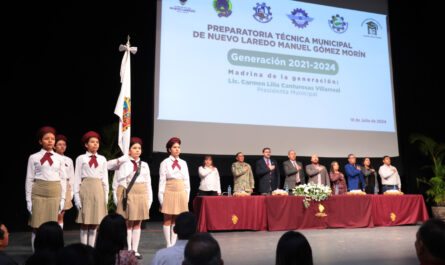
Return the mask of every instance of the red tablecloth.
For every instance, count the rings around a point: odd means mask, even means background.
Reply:
[[[271,231],[286,230],[328,228],[349,228],[398,225],[409,224],[428,220],[428,215],[422,195],[337,195],[321,202],[311,202],[311,206],[306,209],[303,204],[304,197],[296,196],[261,196],[239,197],[211,197],[196,197],[194,201],[194,211],[198,218],[198,229],[202,232],[210,230],[267,230]]]
[[[420,221],[425,221],[429,218],[425,203],[422,195],[374,195],[371,196],[373,203],[372,215],[375,226],[388,226],[410,224]]]
[[[209,230],[267,230],[267,222],[265,196],[232,197],[218,196],[199,196],[194,199],[193,206],[194,211],[198,219],[198,228],[200,232],[205,232]]]
[[[339,195],[329,197],[327,201],[317,202],[311,201],[310,207],[306,209],[303,203],[304,197],[298,196],[287,196],[283,197],[275,196],[270,196],[266,198],[266,202],[268,225],[268,230],[272,231],[283,230],[309,229],[322,228],[331,228],[346,227],[350,228],[363,227],[373,227],[372,216],[372,201],[368,196]]]

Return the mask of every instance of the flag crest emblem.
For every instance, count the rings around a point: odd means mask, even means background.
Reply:
[[[122,121],[123,119],[122,126],[122,131],[126,131],[131,125],[131,99],[128,97],[124,97],[123,112]]]

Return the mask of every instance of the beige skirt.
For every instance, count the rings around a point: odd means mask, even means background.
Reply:
[[[116,194],[118,199],[118,203],[116,212],[124,217],[125,219],[134,221],[139,220],[144,220],[149,219],[149,212],[148,195],[146,185],[146,183],[135,183],[131,189],[127,199],[127,207],[125,212],[123,209],[123,203],[122,205],[124,186],[119,186]]]
[[[64,209],[65,211],[71,209],[73,206],[71,198],[71,189],[69,181],[67,181],[66,184],[66,189],[65,200]]]
[[[82,206],[78,213],[76,221],[78,223],[89,225],[99,225],[102,220],[107,214],[107,210],[105,196],[103,186],[101,180],[96,178],[84,178],[81,184],[79,193]]]
[[[161,208],[161,212],[165,214],[174,215],[178,215],[183,212],[188,212],[188,203],[187,194],[185,190],[184,181],[181,179],[169,179],[166,183],[163,201],[163,204]]]
[[[33,228],[38,228],[42,224],[49,221],[58,221],[58,213],[60,205],[61,195],[61,185],[60,181],[46,181],[37,179],[34,183],[32,189],[32,214],[29,220],[28,224]]]

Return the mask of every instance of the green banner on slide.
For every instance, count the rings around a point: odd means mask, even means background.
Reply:
[[[329,75],[335,75],[339,72],[339,67],[337,62],[333,60],[308,57],[262,52],[239,49],[230,49],[227,54],[228,60],[232,65],[262,68],[291,71],[313,73]]]

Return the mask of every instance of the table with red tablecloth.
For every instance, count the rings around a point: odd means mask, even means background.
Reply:
[[[220,196],[196,197],[194,201],[194,211],[198,218],[198,229],[202,232],[210,230],[267,230],[271,231],[305,229],[334,228],[352,228],[411,224],[428,220],[428,215],[422,195],[335,195],[322,202],[311,201],[310,208],[305,208],[303,202],[304,196],[264,196],[230,197]]]

